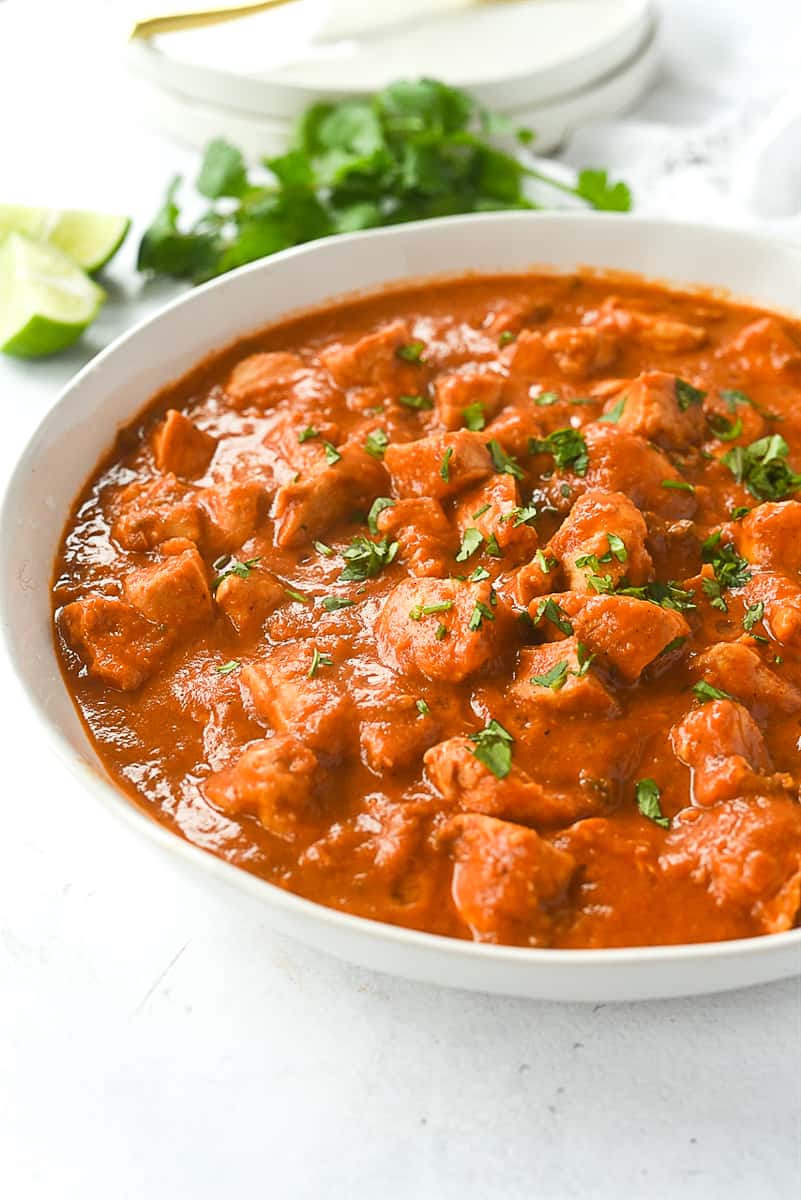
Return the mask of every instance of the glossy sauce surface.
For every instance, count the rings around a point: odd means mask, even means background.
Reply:
[[[273,883],[335,908],[449,936],[522,945],[587,947],[715,940],[780,931],[797,923],[801,882],[801,809],[798,805],[801,662],[801,332],[792,322],[699,294],[679,294],[635,280],[591,275],[466,278],[368,298],[276,326],[231,348],[152,401],[91,477],[70,518],[55,571],[54,614],[65,679],[104,764],[135,802],[176,833]]]

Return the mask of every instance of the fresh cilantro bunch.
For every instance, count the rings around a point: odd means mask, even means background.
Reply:
[[[489,141],[491,136],[515,132],[461,91],[432,79],[396,82],[370,98],[312,105],[300,119],[291,145],[283,155],[262,160],[265,171],[250,175],[240,151],[220,138],[208,144],[195,187],[212,204],[194,223],[182,225],[178,200],[179,176],[170,183],[164,205],[142,238],[137,264],[141,271],[200,281],[286,248],[330,235],[451,214],[542,207],[524,194],[527,179],[536,179],[597,209],[627,211],[632,201],[625,183],[611,183],[603,170],[582,170],[574,187],[550,178]],[[530,130],[518,130],[514,137],[524,146],[534,139]]]

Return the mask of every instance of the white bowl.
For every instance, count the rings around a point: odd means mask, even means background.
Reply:
[[[417,979],[480,990],[540,998],[591,1001],[628,1000],[718,991],[790,976],[801,968],[801,931],[721,943],[605,950],[538,950],[480,945],[396,928],[323,908],[260,880],[171,834],[134,806],[107,777],[87,739],[60,676],[52,635],[50,587],[54,556],[73,499],[120,426],[130,420],[157,389],[182,375],[205,354],[288,312],[339,295],[409,278],[464,271],[517,271],[546,264],[562,270],[587,265],[631,271],[674,282],[718,286],[762,304],[801,314],[801,249],[743,233],[615,215],[511,213],[445,219],[322,241],[255,263],[188,293],[99,354],[70,384],[34,434],[12,477],[0,517],[0,618],[11,658],[49,741],[101,802],[183,864],[205,874],[209,887],[227,887],[230,905],[259,903],[276,929],[358,964]]]

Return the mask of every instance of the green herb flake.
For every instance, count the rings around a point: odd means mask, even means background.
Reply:
[[[571,636],[574,631],[573,626],[557,602],[551,598],[545,598],[539,601],[534,617],[534,624],[539,625],[543,619],[547,620],[567,636]]]
[[[515,341],[517,336],[513,331],[506,330],[501,333],[498,339],[498,345],[501,349]]]
[[[661,486],[663,489],[683,491],[693,494],[695,493],[695,486],[686,480],[680,480],[666,479],[661,481]]]
[[[463,562],[468,560],[481,546],[484,540],[483,536],[477,528],[473,527],[468,527],[463,534],[459,550],[455,557],[457,562]]]
[[[727,612],[727,605],[723,595],[726,590],[745,586],[752,577],[749,565],[736,551],[732,543],[721,545],[721,531],[717,531],[708,537],[702,545],[702,560],[712,566],[715,579],[703,578],[702,583],[703,591],[710,600],[711,606],[723,612]]]
[[[572,427],[565,427],[554,431],[544,439],[529,439],[529,450],[531,454],[546,453],[552,455],[557,468],[570,470],[582,478],[586,474],[589,464],[589,456],[587,444],[582,434]]]
[[[379,460],[383,459],[386,450],[389,443],[389,439],[387,433],[382,429],[377,429],[370,432],[367,436],[365,442],[365,450],[371,456]]]
[[[724,389],[720,391],[720,396],[724,401],[729,412],[735,414],[737,406],[746,405],[750,407],[765,419],[779,421],[783,419],[780,415],[765,408],[745,393],[736,389]]]
[[[608,533],[607,538],[611,555],[620,563],[626,562],[628,558],[628,552],[622,539],[617,535]]]
[[[765,611],[765,605],[763,601],[758,601],[748,606],[743,618],[743,626],[746,632],[751,632],[756,624],[760,622],[764,619]]]
[[[551,391],[546,391],[540,393],[534,397],[534,402],[536,406],[548,407],[560,402],[560,397],[558,393]]]
[[[559,565],[558,560],[552,557],[547,557],[542,549],[537,549],[534,556],[534,560],[544,574],[549,574]]]
[[[425,344],[420,341],[411,341],[411,342],[401,345],[396,349],[396,356],[407,363],[418,364],[423,364],[425,360],[423,356],[425,349]]]
[[[468,623],[468,627],[471,632],[475,632],[480,629],[484,619],[495,621],[495,615],[489,607],[480,601],[477,601],[472,612]]]
[[[390,498],[384,497],[378,497],[373,503],[370,509],[367,520],[369,531],[376,536],[379,532],[377,524],[377,519],[381,512],[396,505],[396,501]]]
[[[229,660],[229,661],[214,668],[215,672],[219,675],[227,675],[235,671],[240,668],[241,664],[238,660]]]
[[[707,393],[682,379],[677,378],[675,384],[675,396],[680,411],[685,412],[691,407],[701,405]]]
[[[330,655],[322,653],[321,654],[315,646],[313,653],[312,662],[307,675],[310,680],[316,677],[321,666],[333,666],[333,660]]]
[[[734,700],[734,697],[729,693],[713,686],[703,679],[692,686],[691,690],[696,699],[703,703],[716,700]]]
[[[441,623],[439,623],[435,631],[435,638],[439,641],[443,640],[447,635],[448,632],[446,626]]]
[[[573,672],[575,676],[580,678],[586,675],[595,659],[596,655],[590,652],[588,647],[582,642],[578,640],[577,645],[577,652],[578,670]]]
[[[312,603],[312,598],[296,590],[286,587],[284,589],[285,594],[289,596],[292,600],[299,603],[308,604]]]
[[[241,561],[230,555],[223,555],[212,563],[214,571],[218,572],[212,581],[211,589],[214,593],[222,582],[232,575],[245,580],[249,578],[252,568],[261,560],[261,556]]]
[[[475,402],[462,410],[465,426],[468,430],[476,432],[483,430],[486,424],[486,417],[483,405],[479,402]]]
[[[342,456],[333,444],[323,439],[323,444],[326,460],[329,465],[333,465],[337,463],[341,460]]]
[[[505,452],[500,444],[495,438],[485,444],[490,453],[495,472],[508,474],[517,479],[523,479],[524,473],[516,459]]]
[[[499,545],[496,535],[493,533],[488,536],[486,540],[486,553],[492,557],[497,558],[503,558],[503,552]]]
[[[398,402],[405,407],[413,410],[422,411],[432,410],[434,407],[434,402],[430,397],[422,394],[403,394],[398,397]]]
[[[513,508],[502,520],[512,520],[513,528],[533,523],[538,518],[538,511],[534,503],[527,506],[518,506]]]
[[[512,745],[514,740],[511,734],[492,718],[484,729],[468,736],[475,745],[473,755],[499,779],[504,779],[510,773],[512,762]]]
[[[730,513],[730,519],[735,522],[739,522],[753,510],[748,506],[734,506]]]
[[[624,397],[616,402],[614,406],[598,418],[598,423],[604,423],[617,424],[620,420],[626,407],[627,398]]]
[[[327,612],[335,612],[354,605],[355,601],[351,599],[332,595],[324,598],[321,602],[321,607]]]
[[[531,684],[535,686],[548,688],[554,691],[560,690],[567,680],[568,670],[568,664],[566,660],[562,660],[554,665],[550,670],[543,674],[531,676]]]
[[[298,434],[298,442],[302,444],[308,441],[319,437],[320,435],[319,431],[314,428],[309,426]]]
[[[377,575],[394,560],[398,550],[397,541],[390,542],[385,536],[377,542],[358,534],[341,554],[347,564],[339,577],[340,582],[363,581]]]
[[[490,573],[482,566],[477,566],[468,578],[470,582],[480,582],[489,578],[490,578]]]
[[[636,801],[639,811],[642,815],[662,828],[670,828],[670,819],[664,816],[661,809],[661,790],[652,778],[644,778],[637,782],[635,788]]]
[[[314,548],[321,554],[326,557],[333,557],[334,551],[331,547],[321,541],[314,541],[313,544]]]
[[[477,511],[472,514],[472,519],[476,520],[490,510],[492,506],[489,502],[480,507]]]
[[[425,699],[418,699],[416,702],[416,707],[419,713],[424,716],[430,715],[431,710]]]
[[[743,421],[739,416],[733,421],[729,421],[720,415],[715,413],[710,413],[707,418],[708,427],[712,433],[718,440],[727,441],[733,441],[742,434],[743,427]]]
[[[428,615],[438,614],[449,611],[454,607],[454,601],[450,600],[425,605],[415,605],[409,612],[410,619],[417,621]]]
[[[440,466],[439,473],[442,480],[448,484],[450,481],[450,463],[454,453],[453,447],[447,447],[444,453]]]
[[[721,461],[727,466],[738,483],[742,483],[752,495],[761,500],[781,500],[798,490],[801,485],[801,476],[793,471],[787,461],[789,446],[781,435],[775,434],[757,440],[745,447],[739,446],[732,448],[723,455]]]

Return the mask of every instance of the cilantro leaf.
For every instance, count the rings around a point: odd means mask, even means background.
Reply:
[[[643,778],[636,783],[635,792],[637,805],[641,814],[663,828],[670,828],[670,819],[664,816],[661,809],[661,790],[652,778]]]
[[[347,564],[339,577],[341,582],[362,581],[377,575],[394,560],[398,550],[398,542],[390,541],[385,537],[376,543],[361,534],[352,539],[351,544],[341,553]]]
[[[507,454],[496,439],[492,439],[487,445],[496,472],[509,474],[518,479],[522,479],[525,474],[514,457]]]
[[[531,681],[532,685],[549,688],[555,691],[561,689],[567,679],[568,671],[568,664],[565,659],[555,664],[547,673],[532,676]]]
[[[382,429],[377,429],[370,432],[367,436],[365,442],[365,449],[368,454],[379,460],[383,459],[389,440],[387,433]]]
[[[473,527],[468,527],[464,532],[462,538],[460,548],[455,557],[457,562],[463,562],[468,560],[481,546],[484,540],[483,536],[477,528]]]
[[[786,460],[789,453],[789,446],[781,435],[775,434],[758,439],[746,447],[738,446],[726,452],[721,460],[730,470],[738,483],[743,484],[752,495],[761,500],[780,500],[798,490],[801,485],[801,475],[793,472]]]
[[[510,773],[512,762],[512,746],[514,739],[510,733],[494,719],[490,719],[485,728],[469,736],[469,740],[475,743],[474,756],[499,779],[503,779]]]
[[[734,700],[734,697],[729,693],[713,686],[703,679],[694,685],[691,690],[694,696],[703,703],[714,700]]]
[[[369,530],[374,536],[378,534],[377,518],[381,512],[388,508],[395,507],[396,500],[386,497],[378,497],[373,503],[370,509],[367,520]]]
[[[529,439],[529,450],[531,454],[545,453],[553,455],[555,466],[560,469],[569,469],[579,476],[585,475],[589,465],[589,456],[587,444],[582,434],[572,427],[565,427],[554,431],[544,439]]]

